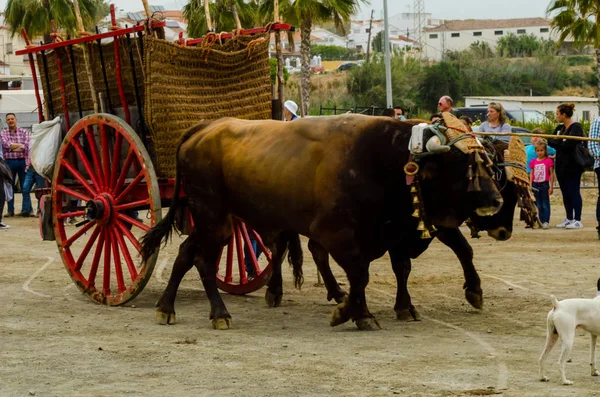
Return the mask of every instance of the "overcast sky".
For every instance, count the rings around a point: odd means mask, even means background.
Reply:
[[[458,1],[442,0],[425,0],[425,11],[433,14],[433,18],[446,19],[493,19],[539,17],[544,17],[546,9],[551,0],[462,0]],[[370,5],[363,5],[357,19],[368,19],[371,9],[375,9],[374,18],[381,18],[383,14],[383,0],[371,0]],[[402,12],[413,11],[414,0],[388,0],[388,10],[390,15]],[[142,0],[113,0],[109,2],[127,11],[139,11],[143,9]],[[150,5],[162,5],[169,9],[180,9],[188,1],[182,0],[149,0]],[[5,7],[7,0],[0,0],[1,9]]]

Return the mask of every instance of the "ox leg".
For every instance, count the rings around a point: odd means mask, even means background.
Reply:
[[[283,294],[282,277],[282,266],[287,248],[287,244],[288,242],[285,233],[280,233],[276,237],[272,246],[272,274],[268,283],[268,287],[264,297],[268,307],[280,307]]]
[[[216,265],[217,260],[221,252],[222,244],[211,242],[198,242],[202,244],[201,251],[198,260],[194,262],[200,275],[206,294],[209,299],[211,308],[209,317],[212,321],[213,328],[219,330],[225,330],[231,328],[232,324],[231,316],[227,310],[225,305],[218,290],[216,282],[216,276],[217,272]]]
[[[453,229],[446,229],[440,230],[437,236],[442,243],[451,248],[458,258],[462,266],[464,274],[465,280],[464,286],[466,299],[472,306],[478,309],[483,309],[483,297],[480,279],[473,263],[473,250],[458,228]]]
[[[340,256],[336,256],[332,253],[334,258],[346,272],[350,285],[350,291],[348,297],[341,303],[337,306],[332,315],[330,322],[331,327],[347,322],[351,318],[360,330],[377,330],[382,328],[373,315],[369,312],[366,301],[365,289],[369,280],[369,262],[363,259],[358,260],[354,258],[349,260],[341,256],[342,260],[337,260]]]
[[[408,280],[411,270],[411,260],[404,252],[405,250],[397,248],[390,248],[389,253],[391,260],[393,270],[397,280],[397,291],[396,302],[394,308],[398,320],[407,321],[413,319],[416,321],[420,321],[420,316],[417,310],[412,304],[410,295],[408,289]]]
[[[324,248],[318,243],[313,240],[309,240],[308,246],[318,270],[323,278],[324,283],[327,290],[327,300],[330,301],[334,299],[338,304],[343,302],[348,295],[346,292],[341,289],[336,279],[331,270],[329,262],[329,254],[325,248]]]
[[[189,236],[180,246],[178,255],[175,261],[167,287],[161,297],[156,304],[157,310],[156,317],[158,322],[163,325],[176,323],[176,316],[174,308],[174,304],[178,288],[182,279],[187,272],[192,268],[197,247],[195,242],[193,236]]]

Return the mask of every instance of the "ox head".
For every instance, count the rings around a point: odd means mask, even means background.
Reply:
[[[420,170],[418,175],[426,217],[434,225],[451,228],[458,227],[473,211],[480,216],[489,216],[495,214],[501,209],[503,201],[492,171],[492,163],[483,148],[474,137],[464,134],[455,123],[456,119],[448,113],[445,117],[446,126],[418,126],[424,129],[420,134],[422,138],[422,148],[420,154],[414,145],[415,129],[411,141],[411,151],[418,162]],[[458,128],[451,131],[450,126]]]
[[[479,230],[486,230],[489,236],[497,240],[502,241],[509,239],[512,235],[514,214],[517,203],[521,209],[523,219],[528,226],[534,227],[538,224],[537,211],[528,182],[521,180],[526,177],[525,164],[514,157],[527,158],[522,143],[518,137],[512,137],[510,148],[506,142],[498,141],[484,143],[489,156],[493,159],[495,174],[500,186],[500,190],[504,203],[500,211],[492,216],[482,217],[476,214],[472,215],[467,223],[474,237]],[[519,169],[516,173],[514,168]],[[518,173],[523,174],[519,177]]]

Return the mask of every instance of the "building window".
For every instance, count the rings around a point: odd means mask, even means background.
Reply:
[[[451,37],[460,37],[460,33],[451,33]]]
[[[549,28],[540,28],[540,33],[547,33],[549,32]]]
[[[13,54],[13,43],[7,43],[6,46],[6,54],[9,55]]]
[[[479,32],[475,32],[474,31],[473,36],[477,37],[482,36],[482,32],[480,30]]]
[[[503,31],[501,30],[497,30],[493,33],[496,35],[503,35]]]
[[[429,37],[431,39],[437,39],[438,37],[438,35],[436,34],[430,34]]]
[[[590,121],[590,111],[583,111],[582,114],[582,120],[589,121]]]
[[[524,34],[526,33],[526,29],[517,29],[517,34]]]

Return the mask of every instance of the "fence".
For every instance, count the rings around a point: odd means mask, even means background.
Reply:
[[[339,107],[335,106],[331,108],[320,106],[320,110],[319,114],[320,116],[327,115],[335,115],[347,113],[355,113],[369,115],[375,115],[380,116],[385,108],[375,107],[376,106],[366,107],[357,107],[357,106],[350,108],[343,107]]]

